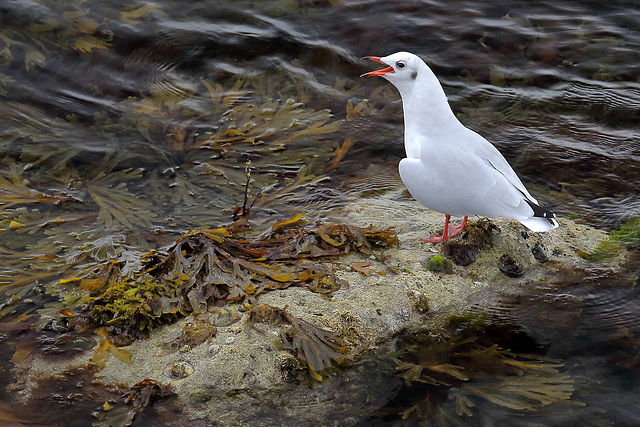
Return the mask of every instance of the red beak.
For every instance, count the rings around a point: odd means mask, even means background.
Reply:
[[[394,71],[392,67],[388,67],[383,69],[366,73],[361,75],[360,77],[367,76],[382,76],[386,74],[394,73]],[[360,59],[366,59],[378,62],[385,65],[389,65],[380,60],[380,57],[368,56],[364,57]]]

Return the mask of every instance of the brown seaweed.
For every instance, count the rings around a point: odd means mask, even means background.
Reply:
[[[335,365],[333,364],[342,362],[350,349],[336,333],[320,328],[293,316],[285,310],[264,304],[262,304],[250,310],[248,324],[252,325],[257,322],[264,323],[274,326],[288,326],[281,330],[277,343],[280,348],[289,350],[295,354],[299,361],[307,366],[310,374],[316,381],[322,381],[323,377],[319,374],[327,371]]]
[[[501,347],[497,342],[505,331],[492,331],[486,320],[468,314],[451,319],[449,327],[457,330],[451,338],[435,340],[429,337],[415,337],[410,341],[402,344],[400,352],[390,356],[395,363],[396,375],[405,382],[407,395],[411,395],[412,402],[401,411],[402,419],[418,419],[434,423],[460,424],[473,417],[473,423],[482,423],[483,416],[477,408],[486,408],[488,403],[514,411],[534,412],[550,405],[583,405],[573,398],[575,380],[562,371],[563,364],[544,355],[518,352]]]
[[[93,423],[94,426],[101,426],[105,427],[112,426],[128,426],[132,424],[136,416],[141,413],[148,407],[160,400],[167,399],[175,395],[171,384],[165,385],[157,381],[150,379],[145,379],[130,387],[125,384],[103,384],[115,394],[120,395],[121,401],[105,402],[100,410],[93,414],[99,421]]]
[[[361,228],[344,224],[303,223],[301,214],[288,220],[277,223],[261,235],[251,238],[238,234],[230,228],[191,230],[178,239],[165,253],[153,250],[135,256],[127,251],[118,259],[109,259],[85,273],[60,280],[59,286],[65,289],[65,313],[72,318],[69,323],[70,327],[80,327],[88,317],[95,325],[105,327],[122,344],[138,338],[160,324],[171,322],[190,313],[203,313],[217,306],[224,306],[230,303],[252,302],[256,296],[262,293],[291,286],[301,286],[322,294],[331,294],[347,283],[336,277],[325,263],[327,259],[353,252],[384,259],[373,249],[395,245],[397,240],[392,228],[382,229],[371,227]],[[61,317],[61,311],[50,313],[55,317]],[[41,316],[48,312],[41,309]]]

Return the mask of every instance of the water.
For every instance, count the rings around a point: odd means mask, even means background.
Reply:
[[[0,198],[2,202],[0,248],[5,258],[2,272],[3,314],[30,314],[54,298],[37,290],[79,269],[90,270],[85,251],[98,261],[107,259],[123,247],[163,247],[190,228],[230,223],[233,209],[243,203],[247,160],[251,160],[252,195],[262,191],[251,212],[255,227],[306,211],[312,218],[340,216],[340,208],[353,197],[370,196],[397,185],[396,164],[403,155],[401,105],[397,92],[381,79],[356,77],[373,68],[359,57],[407,50],[423,56],[441,80],[454,109],[464,123],[489,138],[502,152],[532,192],[561,216],[610,230],[640,215],[640,126],[640,4],[634,1],[599,2],[347,1],[247,1],[67,2],[15,0],[0,5]],[[493,322],[518,331],[518,337],[499,343],[505,347],[524,342],[527,350],[562,362],[575,381],[575,400],[585,403],[562,416],[552,413],[498,413],[484,421],[553,424],[631,425],[640,415],[638,396],[637,258],[633,256],[620,276],[609,277],[604,270],[572,272],[550,287],[504,302]],[[388,376],[375,400],[350,421],[394,425],[417,392]],[[8,316],[1,325],[3,386],[9,383],[15,344],[33,321]],[[92,404],[65,408],[89,421]],[[354,144],[338,159],[333,149],[348,139]],[[369,163],[379,166],[380,174],[371,178],[364,169]],[[371,378],[351,372],[365,386]],[[33,302],[11,302],[12,294]],[[361,115],[348,109],[361,104]]]

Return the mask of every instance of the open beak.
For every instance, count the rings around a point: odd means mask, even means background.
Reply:
[[[395,72],[394,71],[392,67],[388,67],[383,69],[366,73],[361,75],[360,77],[367,76],[382,76],[386,74],[390,74]],[[380,57],[368,56],[364,57],[360,59],[366,59],[378,62],[382,64],[387,65],[389,65],[381,61]]]

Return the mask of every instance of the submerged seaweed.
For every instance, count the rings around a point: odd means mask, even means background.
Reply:
[[[2,97],[0,109],[7,124],[0,136],[0,249],[5,261],[0,269],[0,317],[15,321],[14,313],[24,313],[20,321],[39,330],[85,332],[99,326],[100,343],[92,361],[100,366],[110,354],[127,359],[117,347],[143,336],[154,327],[190,313],[197,313],[233,302],[250,301],[262,292],[296,285],[329,295],[343,284],[318,260],[356,250],[371,255],[370,245],[393,243],[392,231],[317,224],[304,228],[297,220],[276,225],[263,237],[246,239],[242,233],[248,224],[248,211],[229,229],[209,229],[210,224],[229,219],[233,207],[255,187],[260,195],[244,204],[286,218],[301,202],[311,206],[315,196],[321,206],[333,199],[317,197],[326,178],[324,170],[333,155],[338,165],[349,146],[333,154],[331,140],[344,121],[334,120],[330,110],[309,108],[300,81],[241,76],[196,76],[174,70],[153,78],[123,96],[114,96],[105,85],[91,86],[92,95],[110,107],[94,112],[45,111],[34,107],[26,113],[22,104]],[[155,7],[133,4],[119,9],[89,2],[79,10],[73,5],[45,0],[42,10],[30,9],[28,23],[21,17],[0,31],[0,46],[4,45],[2,65],[22,62],[28,74],[46,71],[52,58],[79,65],[92,61],[92,52],[117,48],[120,40],[111,33],[109,19],[134,26],[154,18]],[[0,96],[16,81],[0,72]],[[183,235],[163,253],[156,251]],[[344,81],[336,83],[338,91],[347,92]],[[91,77],[77,84],[90,84]]]
[[[104,384],[112,393],[120,397],[119,401],[105,402],[100,410],[95,412],[94,416],[99,420],[91,425],[106,427],[114,426],[123,427],[131,425],[135,417],[157,401],[169,398],[175,395],[170,383],[167,386],[152,379],[145,379],[132,386],[124,384]]]
[[[520,411],[535,412],[546,406],[564,404],[583,405],[572,399],[574,391],[574,379],[562,371],[562,364],[541,354],[515,351],[502,347],[499,343],[506,336],[512,335],[507,326],[492,325],[486,318],[466,314],[450,318],[449,326],[456,332],[448,339],[415,336],[401,341],[399,353],[391,356],[395,364],[395,374],[404,381],[405,386],[399,393],[395,400],[406,403],[396,408],[403,419],[416,419],[427,425],[455,425],[464,424],[473,417],[473,424],[482,424],[487,410],[487,403],[507,410],[507,419]],[[381,409],[381,413],[389,412],[393,406],[393,402],[390,407]]]

